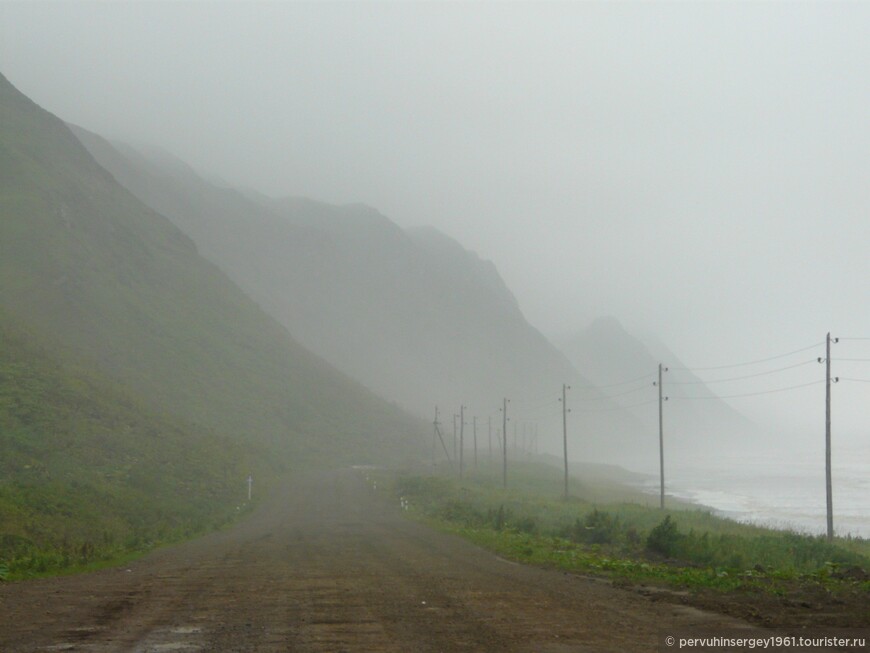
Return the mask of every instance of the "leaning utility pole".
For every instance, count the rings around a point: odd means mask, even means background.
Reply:
[[[506,412],[508,399],[504,397],[503,404],[503,428],[502,426],[503,444],[502,450],[503,456],[503,487],[506,488],[507,460],[507,410]]]
[[[660,363],[658,367],[658,382],[657,380],[658,392],[659,420],[659,437],[660,459],[660,508],[664,510],[665,504],[664,460],[663,447],[663,402],[668,398],[663,396],[662,377],[662,373],[669,370]]]
[[[445,453],[446,458],[448,462],[452,468],[452,461],[450,455],[440,431],[440,423],[438,420],[438,408],[436,405],[435,412],[435,420],[433,423],[434,428],[434,432],[440,442]]]
[[[838,343],[838,338],[832,339],[829,331],[826,336],[826,433],[825,439],[826,447],[825,457],[826,473],[826,500],[827,522],[827,539],[832,540],[834,535],[833,524],[832,489],[831,448],[831,387],[832,381],[831,372],[831,343]],[[838,382],[839,378],[834,378],[833,383]]]
[[[562,396],[561,400],[563,409],[563,443],[564,465],[564,498],[568,499],[569,493],[569,468],[568,461],[567,438],[567,413],[568,411],[566,403],[566,389],[571,388],[563,383],[562,392]]]

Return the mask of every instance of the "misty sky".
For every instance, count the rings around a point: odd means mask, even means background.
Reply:
[[[690,366],[724,365],[773,355],[822,341],[828,329],[841,336],[870,336],[870,3],[679,4],[500,4],[20,3],[0,2],[0,71],[40,105],[64,118],[109,137],[160,145],[213,177],[275,194],[302,195],[333,202],[366,202],[404,226],[432,223],[496,264],[531,322],[549,335],[576,331],[597,315],[613,314],[638,333],[655,333]],[[855,430],[866,436],[866,385],[838,388]],[[780,381],[770,380],[768,387],[820,378],[821,365]],[[870,367],[843,363],[837,374],[870,379]],[[870,342],[855,341],[841,355],[870,358]],[[820,389],[799,398],[816,404]],[[777,405],[786,414],[795,397]]]

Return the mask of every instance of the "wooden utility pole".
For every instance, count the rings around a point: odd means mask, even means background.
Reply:
[[[563,383],[562,392],[562,398],[561,398],[563,409],[563,443],[564,465],[564,498],[568,499],[569,493],[569,469],[568,460],[567,437],[567,413],[568,411],[566,403],[566,389],[571,388]]]
[[[456,458],[457,438],[457,425],[456,421],[459,415],[455,414],[453,416],[453,450],[454,458]]]
[[[492,449],[492,433],[491,414],[488,418],[488,443],[489,463],[490,468],[493,462]]]
[[[435,420],[433,424],[434,428],[434,432],[440,442],[445,453],[446,458],[448,462],[452,468],[452,461],[450,455],[440,431],[440,423],[438,420],[438,409],[436,405]]]
[[[662,372],[669,370],[660,363],[658,367],[658,382],[657,380],[658,392],[659,420],[659,438],[660,460],[660,508],[664,510],[665,504],[665,492],[664,469],[663,438],[663,401],[668,399],[663,396],[662,377]]]
[[[464,405],[461,405],[460,410],[460,427],[459,450],[459,474],[461,480],[463,478],[464,468]]]
[[[477,470],[478,463],[477,456],[477,418],[476,414],[473,418],[473,436],[474,454],[473,463],[475,473]]]
[[[833,524],[832,488],[831,449],[831,386],[832,382],[831,371],[831,344],[838,342],[838,338],[832,339],[829,331],[826,337],[826,432],[825,440],[826,444],[825,460],[826,470],[826,493],[827,539],[832,540],[834,535]],[[840,379],[837,378],[832,381],[836,382]]]
[[[504,398],[503,403],[503,426],[502,430],[503,440],[503,445],[502,449],[503,457],[503,488],[507,487],[506,481],[507,467],[507,431],[506,427],[507,423],[507,398]]]
[[[432,452],[432,468],[434,473],[437,468],[437,430],[439,410],[437,404],[435,407],[435,414],[433,424]]]

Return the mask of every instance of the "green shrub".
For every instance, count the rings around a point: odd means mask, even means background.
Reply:
[[[538,522],[533,516],[523,516],[513,521],[511,525],[518,531],[530,534],[535,534],[538,530]]]
[[[646,545],[647,550],[669,557],[673,557],[677,554],[677,550],[684,537],[678,530],[676,523],[672,521],[670,515],[667,515],[663,521],[651,530],[647,538]]]
[[[618,544],[629,539],[619,518],[598,509],[594,509],[582,519],[577,518],[573,524],[561,533],[563,537],[579,543],[594,544]],[[637,535],[636,530],[633,535]]]

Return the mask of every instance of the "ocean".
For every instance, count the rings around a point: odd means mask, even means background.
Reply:
[[[707,461],[683,464],[666,470],[666,495],[685,499],[711,508],[716,513],[734,520],[813,534],[826,533],[826,502],[824,456],[822,451],[815,455],[789,453],[744,459],[718,459],[714,465]],[[870,539],[870,447],[834,450],[832,469],[834,531],[839,536],[849,535]],[[654,477],[645,483],[645,491],[658,494],[658,478]]]

